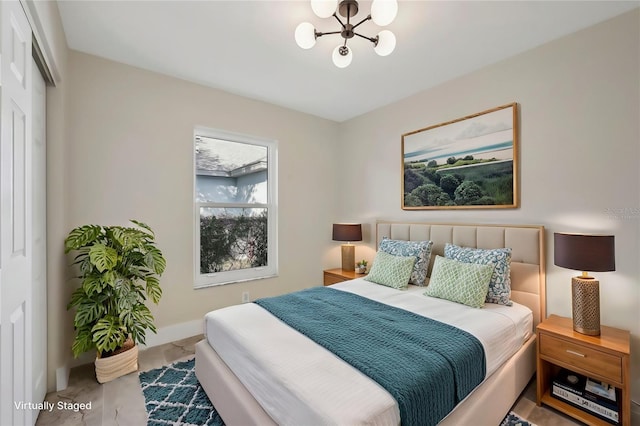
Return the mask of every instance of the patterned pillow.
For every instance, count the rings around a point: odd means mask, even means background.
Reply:
[[[368,281],[398,289],[407,289],[409,280],[416,259],[412,256],[395,256],[379,250],[374,260],[373,265],[368,275],[364,279]]]
[[[392,240],[385,237],[380,244],[379,250],[386,252],[386,253],[398,256],[412,256],[416,259],[409,283],[420,286],[424,286],[427,275],[428,266],[431,257],[432,241],[408,241]]]
[[[489,282],[495,265],[491,264],[484,264],[466,263],[454,260],[436,256],[429,284],[427,290],[424,294],[428,296],[440,298],[459,303],[475,308],[479,308],[483,307],[489,286]]]
[[[489,290],[486,298],[486,302],[511,306],[512,304],[510,297],[511,290],[510,286],[511,282],[510,278],[511,248],[485,249],[478,249],[458,246],[446,243],[444,253],[446,258],[460,261],[468,263],[483,264],[495,263],[495,268],[489,284]]]

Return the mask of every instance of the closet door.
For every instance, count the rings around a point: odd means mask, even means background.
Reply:
[[[0,1],[0,210],[0,421],[0,425],[20,425],[31,423],[35,414],[20,404],[32,402],[32,316],[31,295],[32,257],[31,213],[32,207],[31,178],[32,174],[31,165],[31,80],[32,60],[31,30],[21,5],[18,1]]]

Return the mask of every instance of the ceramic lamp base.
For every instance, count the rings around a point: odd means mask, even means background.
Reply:
[[[355,271],[355,246],[352,244],[344,244],[341,246],[342,258],[342,269],[346,271]]]
[[[573,329],[582,334],[595,336],[600,335],[600,313],[599,290],[599,281],[589,277],[572,277],[572,302],[573,324]]]

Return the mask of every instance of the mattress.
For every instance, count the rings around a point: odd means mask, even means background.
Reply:
[[[372,380],[311,340],[289,327],[257,305],[249,303],[209,312],[205,317],[205,336],[208,342],[275,422],[281,425],[351,424],[386,425],[400,423],[399,411],[395,401],[388,392]],[[405,292],[371,283],[362,278],[333,285],[335,289],[350,292],[450,324],[474,334],[482,344],[487,358],[487,377],[520,348],[532,331],[532,314],[528,308],[517,304],[510,307],[488,304],[482,309],[476,309],[455,303],[423,296],[424,288],[412,286]]]

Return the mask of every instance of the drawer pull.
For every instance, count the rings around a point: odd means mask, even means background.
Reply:
[[[586,357],[586,355],[578,352],[567,349],[566,352],[580,357]]]

